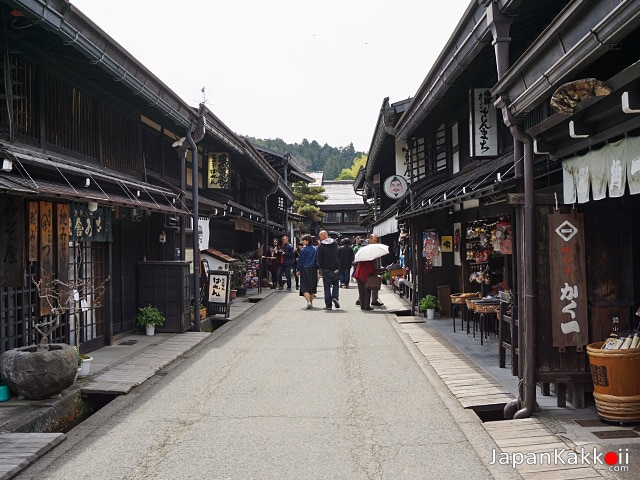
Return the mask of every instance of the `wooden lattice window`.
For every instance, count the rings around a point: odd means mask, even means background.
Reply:
[[[74,87],[70,86],[50,75],[45,75],[45,111],[46,133],[45,139],[49,144],[90,157],[98,158],[98,128],[96,115],[97,101],[83,92]]]
[[[406,164],[405,176],[414,182],[425,176],[425,158],[426,154],[425,149],[425,143],[424,138],[411,138],[408,143],[408,147],[405,153],[405,166]]]
[[[3,67],[9,69],[9,75],[5,75],[5,71],[0,77],[1,93],[4,104],[8,107],[9,112],[4,108],[0,108],[0,122],[2,129],[8,131],[12,129],[12,134],[20,134],[34,139],[38,139],[34,93],[36,82],[36,68],[16,55],[9,54],[7,63]]]
[[[136,173],[141,172],[139,155],[138,141],[139,130],[138,125],[133,119],[118,112],[106,106],[102,106],[101,113],[102,118],[103,152],[103,162],[105,166]]]

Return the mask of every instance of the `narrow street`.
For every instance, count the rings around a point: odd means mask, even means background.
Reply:
[[[379,309],[364,313],[355,304],[357,288],[341,289],[341,309],[323,310],[322,285],[312,311],[304,309],[306,302],[295,292],[273,294],[261,301],[253,311],[219,336],[213,336],[185,358],[128,395],[116,399],[68,434],[67,440],[15,478],[158,479],[461,479],[520,478],[512,468],[486,465],[495,446],[473,411],[463,409],[413,345],[400,331],[394,317]]]

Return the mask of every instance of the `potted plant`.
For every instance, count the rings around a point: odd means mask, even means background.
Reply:
[[[382,283],[386,285],[389,284],[391,277],[391,275],[389,271],[385,271],[381,276],[382,280]]]
[[[244,280],[246,273],[246,261],[242,258],[233,261],[229,263],[229,268],[231,272],[230,277],[230,286],[232,291],[234,290],[241,296],[243,290],[246,295],[246,289],[244,286]]]
[[[136,318],[136,324],[140,326],[144,326],[146,330],[146,334],[150,336],[154,335],[155,331],[155,327],[163,325],[165,321],[165,317],[162,313],[157,307],[151,305],[147,305],[149,306],[139,308],[139,312]]]
[[[77,377],[82,378],[88,376],[90,372],[90,368],[93,357],[89,356],[90,355],[81,354],[76,346],[73,346],[77,356],[78,370]]]
[[[199,315],[200,319],[204,319],[207,315],[207,310],[204,304],[202,303],[200,303],[199,308]],[[191,320],[195,319],[194,318],[194,310],[192,306],[191,308]]]
[[[419,304],[419,310],[422,312],[426,312],[427,319],[432,320],[434,316],[436,310],[440,310],[440,304],[436,296],[429,294],[420,299]]]

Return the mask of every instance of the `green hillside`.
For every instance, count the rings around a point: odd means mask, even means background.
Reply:
[[[264,147],[275,152],[284,154],[288,152],[305,171],[324,171],[324,180],[331,180],[335,179],[339,176],[343,169],[349,169],[353,167],[355,159],[364,155],[366,153],[355,151],[353,143],[346,147],[332,147],[326,144],[322,146],[314,140],[310,142],[304,138],[301,143],[289,144],[278,138],[274,139],[259,139],[247,137],[250,142]]]

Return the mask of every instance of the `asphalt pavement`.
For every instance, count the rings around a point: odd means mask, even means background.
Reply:
[[[520,478],[637,478],[627,472],[613,474],[602,468],[588,470],[588,476],[563,476],[549,470],[538,472],[506,465],[490,465],[494,451],[505,451],[500,425],[509,425],[521,438],[528,435],[522,428],[533,428],[572,450],[586,445],[604,449],[631,449],[630,471],[638,472],[637,438],[605,440],[592,434],[611,428],[606,425],[587,429],[576,425],[576,419],[598,421],[593,408],[578,410],[554,408],[553,397],[539,398],[541,408],[528,426],[525,422],[483,422],[456,391],[459,380],[451,381],[429,354],[425,338],[469,359],[468,368],[485,376],[482,382],[498,383],[514,393],[517,384],[506,369],[498,369],[495,340],[491,338],[483,345],[463,332],[452,333],[451,319],[437,319],[424,324],[423,318],[407,316],[408,303],[383,286],[381,298],[385,305],[367,313],[356,307],[357,290],[353,284],[351,289],[341,289],[340,309],[324,310],[322,297],[317,299],[313,310],[306,310],[306,302],[294,291],[290,293],[270,290],[234,301],[229,319],[212,333],[158,334],[153,337],[130,335],[116,339],[113,345],[93,352],[92,373],[57,398],[40,401],[12,399],[0,405],[0,478],[39,478],[64,478],[72,470],[82,478],[135,478],[121,472],[99,477],[100,462],[78,474],[80,456],[75,445],[83,438],[96,440],[107,433],[93,433],[126,410],[114,401],[68,433],[48,433],[60,411],[83,391],[114,388],[124,400],[150,378],[159,382],[173,364],[202,357],[209,366],[193,374],[186,371],[183,377],[209,375],[218,399],[202,398],[216,411],[205,435],[207,445],[214,445],[220,461],[207,460],[205,471],[192,471],[189,477],[179,475],[180,471],[162,470],[153,478],[200,478],[199,474],[207,473],[209,478]],[[135,363],[148,367],[140,379],[129,373]],[[176,461],[189,452],[174,451]],[[27,438],[17,432],[31,432]],[[198,441],[198,434],[186,443]],[[281,473],[287,463],[288,474]],[[247,453],[254,455],[247,463]]]

